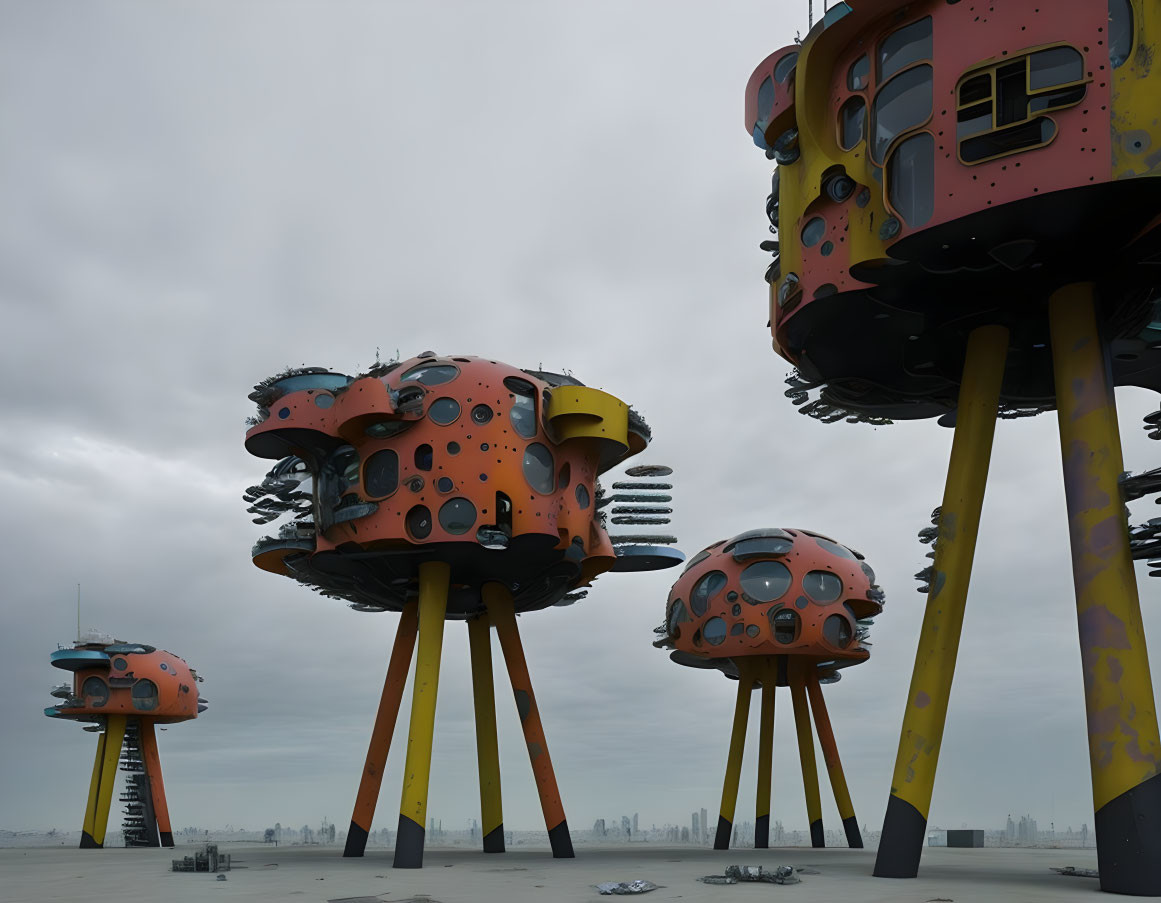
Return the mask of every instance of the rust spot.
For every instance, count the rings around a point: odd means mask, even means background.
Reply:
[[[517,706],[520,720],[523,723],[528,717],[531,711],[532,703],[530,695],[527,691],[517,688],[514,692],[515,701]]]
[[[530,759],[533,763],[541,755],[543,751],[540,745],[535,742],[528,742],[528,748]]]
[[[1126,522],[1122,514],[1117,512],[1096,524],[1091,528],[1087,545],[1088,550],[1093,554],[1103,559],[1113,558],[1128,540]]]
[[[918,708],[924,708],[930,704],[931,700],[929,696],[926,692],[921,691],[916,695],[914,705]]]

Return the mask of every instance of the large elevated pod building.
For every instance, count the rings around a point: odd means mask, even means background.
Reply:
[[[199,696],[196,685],[202,680],[181,658],[152,646],[115,640],[109,637],[90,636],[50,654],[51,665],[73,673],[72,681],[53,687],[52,695],[62,701],[45,709],[46,716],[86,723],[85,731],[98,733],[98,744],[83,825],[81,847],[103,847],[118,765],[127,774],[120,799],[125,805],[123,831],[126,846],[174,846],[160,763],[155,727],[196,718],[206,707],[206,701]]]
[[[775,350],[798,367],[787,393],[804,412],[827,422],[935,417],[956,430],[943,505],[939,511],[928,601],[875,874],[908,878],[916,874],[943,730],[996,418],[1058,411],[1083,663],[1100,875],[1105,890],[1161,896],[1161,749],[1122,498],[1141,489],[1119,484],[1123,466],[1113,393],[1117,384],[1161,389],[1161,118],[1161,86],[1155,66],[1161,23],[1159,0],[1009,0],[993,3],[946,0],[854,0],[832,6],[801,43],[776,51],[753,72],[746,94],[745,130],[777,165],[767,208],[777,239],[768,242],[769,323]]]
[[[400,611],[400,619],[347,841],[346,856],[363,855],[408,670],[418,638],[414,691],[394,865],[421,867],[436,695],[445,618],[466,621],[470,639],[485,851],[504,850],[491,654],[490,628],[495,627],[507,666],[555,857],[572,856],[572,845],[519,635],[515,615],[576,601],[600,573],[669,567],[683,560],[671,536],[641,532],[668,523],[670,483],[652,481],[670,473],[663,467],[630,468],[607,496],[597,478],[646,447],[651,437],[645,422],[625,402],[567,376],[526,370],[475,357],[439,357],[429,353],[407,361],[382,364],[356,378],[321,370],[296,370],[267,380],[250,396],[260,407],[245,444],[251,454],[279,461],[263,482],[245,494],[259,524],[290,516],[275,536],[260,540],[252,552],[256,566],[297,580],[364,612]],[[605,524],[609,515],[622,531],[610,537]]]

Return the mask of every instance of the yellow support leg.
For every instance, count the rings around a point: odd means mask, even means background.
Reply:
[[[775,705],[776,671],[773,657],[765,657],[758,666],[761,677],[761,703],[759,737],[759,749],[757,773],[757,791],[754,845],[756,849],[768,848],[771,801],[773,740]]]
[[[109,715],[107,722],[99,790],[96,805],[92,836],[96,846],[103,847],[111,804],[116,775],[123,743],[127,718],[123,715]]]
[[[813,734],[810,721],[810,713],[805,688],[805,669],[816,667],[813,663],[791,665],[790,685],[808,818],[812,848],[826,847],[821,812],[821,802]]]
[[[1086,702],[1100,884],[1103,891],[1144,896],[1161,896],[1161,744],[1137,588],[1118,480],[1123,467],[1115,403],[1106,350],[1098,325],[1093,284],[1081,283],[1060,288],[1050,299],[1050,320],[1059,422]]]
[[[97,806],[101,782],[106,743],[106,733],[99,733],[96,754],[91,779],[83,826],[80,848],[97,848],[101,846],[94,840]]]
[[[969,336],[957,410],[955,431],[940,518],[933,571],[905,713],[888,805],[874,871],[876,877],[914,878],[918,871],[963,620],[985,488],[1008,345],[1008,330],[1001,326],[978,327]]]
[[[737,696],[718,824],[714,844],[714,849],[729,849],[740,779],[740,775],[754,678],[749,661],[743,658],[734,659],[739,672]]]
[[[838,752],[836,742],[818,677],[817,669],[810,669],[806,674],[806,687],[819,738],[837,806],[843,824],[849,847],[860,848],[864,846]]]
[[[501,853],[505,850],[493,672],[489,616],[485,614],[467,621],[472,673],[478,768],[480,780],[481,820],[484,853]]]
[[[397,868],[421,868],[423,859],[426,813],[443,634],[451,567],[443,562],[425,562],[419,567],[418,647],[399,822],[393,864]]]

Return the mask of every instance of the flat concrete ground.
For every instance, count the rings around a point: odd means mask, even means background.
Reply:
[[[875,903],[925,903],[936,900],[972,903],[1056,901],[1098,896],[1096,879],[1058,876],[1049,867],[1096,868],[1095,851],[1058,850],[925,848],[920,877],[913,880],[872,879],[873,850],[786,848],[716,852],[708,849],[635,844],[610,847],[579,847],[577,859],[553,861],[548,851],[524,849],[497,855],[447,849],[427,850],[423,870],[393,870],[390,851],[374,850],[362,859],[343,859],[339,847],[326,848],[223,844],[219,849],[232,854],[235,867],[219,882],[214,874],[169,872],[171,858],[191,854],[197,847],[179,846],[176,851],[129,849],[86,850],[59,848],[0,849],[0,902],[13,903],[52,901],[133,901],[302,900],[306,903],[401,903],[414,900],[429,903],[506,903],[607,900],[591,886],[600,882],[648,879],[662,888],[634,898],[646,901],[748,901],[785,900],[797,903]],[[803,875],[801,884],[790,886],[759,884],[709,886],[695,880],[701,875],[721,873],[728,864],[809,866],[820,873]]]

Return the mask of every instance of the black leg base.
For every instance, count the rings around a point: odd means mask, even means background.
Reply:
[[[925,838],[927,821],[914,806],[891,794],[886,813],[873,876],[887,878],[916,878]]]
[[[825,839],[822,821],[820,819],[812,822],[810,826],[811,844],[814,848],[825,848]]]
[[[83,849],[96,848],[103,848],[103,844],[97,843],[91,835],[87,832],[82,832],[81,842],[80,840],[79,848]]]
[[[548,834],[553,858],[575,858],[567,821],[563,821],[549,830]]]
[[[719,850],[729,850],[732,832],[732,823],[724,818],[724,816],[719,816],[714,845],[714,849]]]
[[[394,856],[393,867],[398,868],[421,868],[423,863],[425,832],[424,828],[411,819],[401,814],[399,820]]]
[[[505,845],[503,824],[502,823],[483,837],[483,851],[486,853],[501,853],[505,852]]]
[[[343,856],[346,857],[363,857],[368,839],[368,832],[352,820],[347,835]]]
[[[1100,887],[1104,892],[1143,896],[1161,896],[1161,802],[1161,775],[1156,775],[1101,806],[1095,815],[1095,824]]]
[[[849,848],[863,848],[864,846],[857,820],[855,816],[852,816],[843,820],[843,825]]]
[[[756,818],[755,825],[755,841],[754,845],[756,849],[765,849],[769,847],[769,815],[764,815]]]

